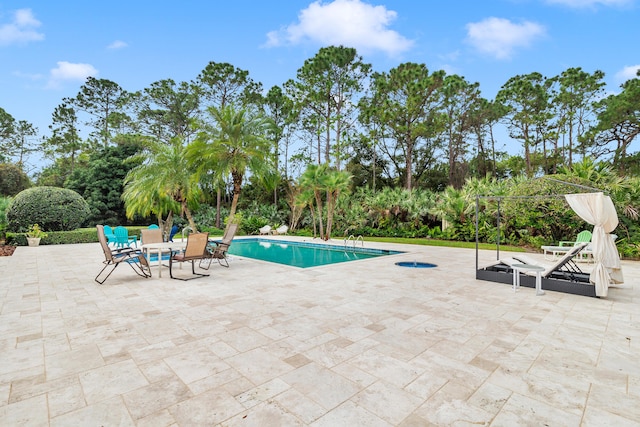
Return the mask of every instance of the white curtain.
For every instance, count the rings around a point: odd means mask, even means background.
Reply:
[[[623,278],[619,255],[613,239],[610,233],[618,226],[618,217],[614,205],[610,198],[602,193],[584,193],[582,194],[571,194],[565,195],[566,200],[577,215],[590,224],[594,225],[592,236],[592,249],[595,262],[594,268],[590,276],[590,281],[595,284],[596,296],[607,297],[609,283],[623,283]]]

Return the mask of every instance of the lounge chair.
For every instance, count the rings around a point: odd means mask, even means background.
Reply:
[[[557,291],[589,296],[595,296],[595,288],[590,282],[589,274],[582,271],[575,261],[576,256],[587,247],[588,243],[583,243],[573,247],[565,254],[555,262],[548,264],[521,254],[515,254],[510,258],[503,258],[477,271],[476,278],[496,282],[513,284],[513,264],[523,264],[543,266],[545,270],[541,272],[542,286],[545,290]],[[523,277],[522,282],[523,286],[534,287],[535,283],[534,277]],[[523,276],[536,276],[536,271],[523,271]]]
[[[207,248],[209,255],[208,260],[208,264],[204,267],[204,260],[200,262],[200,267],[207,269],[209,268],[212,259],[216,259],[222,267],[229,267],[227,256],[227,252],[238,229],[239,225],[235,223],[230,223],[221,241],[210,240]]]
[[[259,234],[262,235],[267,235],[271,234],[272,230],[272,227],[269,225],[265,225],[265,226],[259,229]]]
[[[96,283],[103,284],[115,269],[122,263],[129,265],[139,276],[147,278],[151,276],[148,262],[140,250],[127,247],[128,248],[113,249],[109,248],[103,225],[96,225],[99,241],[105,256],[104,267],[95,278]],[[100,276],[109,266],[111,269],[105,277],[100,281]]]
[[[559,277],[568,280],[576,281],[578,279],[578,275],[586,275],[575,262],[574,259],[587,247],[589,243],[581,243],[574,246],[565,254],[555,262],[550,264],[543,263],[537,260],[532,259],[525,255],[519,254],[513,256],[513,258],[525,264],[536,265],[546,268],[540,275],[545,278],[552,277]],[[525,272],[525,274],[531,275],[535,275],[535,272]]]
[[[575,241],[560,241],[557,246],[541,246],[542,251],[543,249],[545,259],[554,261],[561,255],[568,253],[572,247],[586,243],[589,245],[582,251],[577,259],[587,261],[592,258],[592,252],[590,248],[590,244],[592,236],[592,232],[585,230],[577,234]]]
[[[181,280],[189,280],[200,277],[207,276],[210,274],[196,273],[195,268],[195,261],[211,257],[207,250],[208,238],[208,232],[201,232],[199,233],[192,233],[188,235],[185,250],[178,252],[173,252],[169,259],[169,269],[171,278]],[[173,264],[176,262],[189,262],[190,260],[192,267],[192,277],[184,278],[173,276]]]
[[[592,234],[589,230],[585,230],[578,233],[578,234],[575,241],[561,241],[559,242],[559,246],[563,247],[564,246],[575,246],[582,243],[590,243],[592,238]]]
[[[124,248],[125,247],[130,247],[133,243],[137,248],[137,236],[129,236],[128,231],[125,227],[121,226],[117,226],[113,231],[115,235],[116,239],[116,247]]]
[[[279,234],[283,234],[286,235],[288,231],[288,226],[286,225],[281,225],[274,230],[274,234],[281,235]]]

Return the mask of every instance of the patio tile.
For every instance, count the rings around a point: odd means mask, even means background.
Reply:
[[[49,419],[46,394],[42,394],[28,399],[23,400],[0,407],[0,425],[11,426],[49,426]]]
[[[608,299],[597,299],[551,292],[537,298],[533,289],[523,288],[516,293],[507,285],[474,280],[475,251],[451,248],[366,243],[371,246],[405,250],[406,254],[308,269],[299,269],[234,257],[230,269],[212,267],[212,276],[184,283],[167,277],[139,278],[126,269],[118,269],[103,286],[93,281],[103,258],[97,243],[17,249],[13,256],[0,259],[0,425],[124,425],[172,427],[197,425],[372,426],[511,425],[624,426],[638,425],[640,401],[640,309],[640,263],[623,261],[626,285],[610,289]],[[405,269],[400,276],[395,261],[418,259],[439,265],[431,270]],[[494,251],[479,251],[481,265],[495,258]]]
[[[83,389],[85,398],[88,404],[102,401],[148,385],[149,383],[137,366],[132,360],[127,360],[121,362],[108,365],[81,373],[79,379]]]
[[[99,425],[104,426],[115,425],[124,427],[131,426],[135,426],[135,424],[121,398],[122,397],[114,397],[114,398],[87,406],[81,409],[58,416],[51,419],[51,427],[64,427],[72,425],[78,426],[93,425]]]
[[[310,363],[284,375],[281,378],[298,391],[326,409],[332,409],[353,396],[358,392],[359,388],[356,384],[337,374],[315,363]]]
[[[415,411],[422,403],[422,399],[408,392],[382,381],[378,381],[359,393],[351,399],[355,404],[368,410],[372,413],[394,425],[397,425]]]

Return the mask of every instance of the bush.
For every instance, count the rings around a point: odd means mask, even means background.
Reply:
[[[13,196],[30,187],[30,181],[28,176],[16,165],[7,163],[0,164],[0,196]]]
[[[5,233],[7,228],[6,212],[10,204],[11,198],[7,197],[0,197],[0,239],[4,238]]]
[[[81,196],[72,190],[54,187],[35,187],[19,192],[11,202],[7,212],[7,229],[16,232],[24,232],[33,224],[38,223],[44,231],[62,231],[73,230],[82,226],[90,214],[89,206]]]

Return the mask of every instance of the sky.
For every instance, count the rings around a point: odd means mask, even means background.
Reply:
[[[607,92],[618,93],[620,84],[634,76],[640,65],[640,0],[455,0],[441,1],[417,0],[285,0],[276,2],[260,0],[211,1],[113,0],[108,2],[31,0],[0,0],[0,106],[17,120],[25,120],[38,127],[40,137],[50,134],[51,115],[64,97],[74,97],[88,76],[112,80],[128,91],[142,90],[154,82],[170,78],[177,82],[194,80],[209,62],[227,62],[250,73],[250,77],[263,84],[265,91],[296,76],[297,70],[323,46],[338,45],[354,47],[374,71],[385,72],[405,62],[425,63],[430,71],[442,70],[465,77],[470,82],[478,82],[484,98],[493,99],[500,88],[511,77],[536,71],[551,78],[572,67],[580,67],[586,72],[604,71]],[[499,143],[510,147],[506,134]]]

